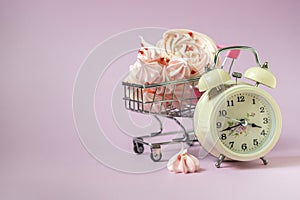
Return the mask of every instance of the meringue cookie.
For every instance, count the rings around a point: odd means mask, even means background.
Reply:
[[[141,41],[141,48],[139,51],[138,55],[138,59],[140,59],[146,62],[160,62],[162,58],[163,59],[165,54],[163,53],[164,51],[164,49],[160,48],[157,46],[151,44],[146,41],[145,40],[142,36],[139,36]]]
[[[179,80],[187,78],[189,78],[191,74],[191,70],[187,63],[184,59],[180,58],[174,57],[169,62],[166,68],[168,72],[171,79],[174,80]]]
[[[171,58],[174,56],[184,58],[191,69],[191,75],[196,76],[201,74],[205,71],[205,67],[213,65],[214,57],[217,50],[216,44],[206,35],[189,30],[181,29],[173,29],[175,30],[170,30],[164,33],[164,36],[162,40],[158,42],[159,48],[165,49],[166,54]]]
[[[155,62],[159,62],[161,57],[161,54],[159,49],[155,47],[141,47],[139,51],[138,50],[138,54],[137,59],[142,61],[145,62],[150,63]]]
[[[191,173],[198,172],[200,169],[200,164],[198,159],[192,155],[188,153],[187,154],[187,149],[184,149],[170,159],[167,165],[168,170],[172,172],[178,173],[182,173],[186,174],[187,173]]]
[[[157,87],[156,94],[163,95],[172,94],[174,86],[175,85],[166,84],[168,85],[162,86]],[[163,67],[162,71],[161,72],[160,77],[158,77],[155,81],[155,83],[159,83],[172,81],[172,80],[168,72],[166,67]]]
[[[140,59],[139,59],[134,63],[135,64],[130,66],[130,73],[128,78],[126,79],[133,81],[133,83],[143,84],[148,83],[152,83],[161,76],[161,72],[162,68],[161,65],[156,62],[146,62]]]

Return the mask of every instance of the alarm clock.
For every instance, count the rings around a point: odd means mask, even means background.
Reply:
[[[244,46],[234,46],[220,49],[215,56],[215,67],[217,62],[219,54],[223,51],[230,50],[248,50],[252,51],[255,57],[257,66],[247,69],[245,73],[233,72],[230,77],[230,73],[221,68],[214,68],[202,75],[198,83],[199,91],[204,93],[199,100],[195,109],[194,116],[194,130],[198,140],[203,148],[218,159],[215,165],[219,168],[224,160],[248,161],[257,159],[261,159],[265,165],[269,163],[264,156],[274,148],[280,136],[282,125],[282,119],[279,106],[269,93],[259,87],[261,84],[272,88],[276,88],[276,79],[269,69],[267,62],[262,65],[259,60],[257,52],[252,47]],[[243,74],[246,79],[251,80],[250,83],[239,81]]]

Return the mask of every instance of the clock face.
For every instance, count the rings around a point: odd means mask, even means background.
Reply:
[[[264,97],[255,93],[247,91],[241,92],[242,91],[237,91],[225,96],[216,108],[214,118],[215,124],[213,124],[214,128],[218,134],[218,138],[227,149],[238,154],[245,154],[254,153],[262,149],[270,140],[274,131],[275,119],[274,111],[272,107]]]

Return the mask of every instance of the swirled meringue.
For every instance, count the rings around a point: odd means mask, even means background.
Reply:
[[[191,70],[187,63],[184,59],[180,58],[174,57],[169,62],[166,68],[166,71],[167,69],[169,75],[172,80],[179,80],[187,78],[189,78],[191,74]]]
[[[141,47],[138,52],[137,59],[137,60],[134,64],[130,66],[130,71],[129,75],[125,80],[129,82],[140,84],[156,83],[160,79],[163,67],[165,67],[169,61],[170,60],[166,58],[161,56],[161,49],[160,49],[145,41],[143,37],[140,36],[141,42]]]
[[[216,44],[206,35],[189,30],[181,29],[174,29],[168,31],[164,33],[164,36],[162,40],[158,42],[158,47],[164,49],[167,56],[171,58],[174,56],[183,58],[187,63],[187,64],[191,69],[191,76],[194,76],[202,74],[207,66],[213,66],[214,56],[217,50]]]
[[[129,77],[126,79],[131,81],[134,83],[143,84],[148,83],[152,83],[156,80],[161,76],[162,67],[159,63],[155,62],[146,62],[145,60],[139,59],[134,63],[134,64],[130,66],[130,70]]]
[[[163,95],[172,94],[174,86],[173,86],[169,84],[161,86],[159,86],[157,87],[156,94]],[[164,68],[162,69],[160,77],[157,77],[159,78],[154,81],[157,83],[168,82],[172,80],[168,72],[166,67],[162,67]]]
[[[167,165],[168,170],[172,172],[179,173],[184,173],[184,174],[188,173],[192,173],[200,171],[200,164],[198,159],[192,155],[187,152],[187,149],[185,149],[183,150],[174,156],[170,159]]]

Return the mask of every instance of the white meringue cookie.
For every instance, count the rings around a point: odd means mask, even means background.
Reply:
[[[191,69],[191,76],[196,76],[202,74],[206,66],[213,66],[214,56],[217,50],[216,44],[209,37],[205,35],[194,31],[182,29],[175,29],[165,32],[164,35],[163,40],[158,42],[159,48],[164,48],[167,55],[171,58],[174,56],[184,58]]]
[[[163,58],[164,57],[162,52],[164,51],[164,50],[156,46],[151,44],[146,41],[145,40],[142,36],[139,36],[141,41],[141,49],[139,51],[138,55],[138,59],[140,59],[146,62],[159,62],[161,58]]]
[[[135,64],[130,66],[130,73],[128,79],[129,80],[133,81],[134,83],[143,84],[148,83],[152,83],[156,80],[161,76],[162,66],[156,62],[146,62],[140,59],[139,59],[134,63]]]
[[[161,72],[160,77],[159,77],[154,81],[157,83],[167,82],[172,81],[172,80],[166,68],[167,67],[163,67]],[[162,95],[166,94],[164,95],[172,94],[174,86],[172,85],[166,84],[168,85],[162,86],[157,87],[156,95],[157,94]]]
[[[158,62],[160,61],[161,55],[161,54],[158,48],[154,47],[141,47],[138,53],[137,59],[147,63]]]
[[[184,149],[170,159],[167,165],[168,170],[172,172],[179,173],[192,173],[200,171],[200,164],[198,159],[192,155],[188,153],[187,154],[187,149]]]
[[[180,58],[174,57],[169,62],[166,68],[168,73],[172,80],[178,80],[185,79],[190,77],[191,71],[190,67],[188,66],[186,61],[184,59]]]

